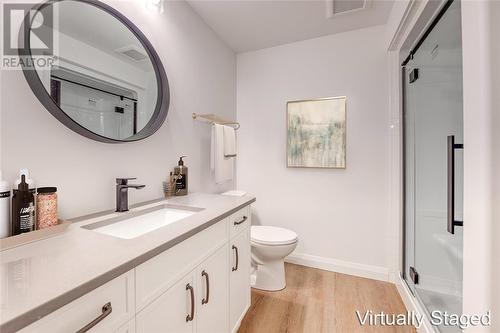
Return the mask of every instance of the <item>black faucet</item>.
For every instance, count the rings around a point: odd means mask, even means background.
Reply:
[[[128,188],[141,189],[145,187],[145,185],[132,184],[128,184],[128,180],[134,180],[137,178],[116,178],[116,212],[124,212],[128,211]]]

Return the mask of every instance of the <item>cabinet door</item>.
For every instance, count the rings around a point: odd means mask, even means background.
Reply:
[[[134,333],[136,332],[135,327],[135,319],[132,319],[124,325],[114,332],[115,333]]]
[[[194,273],[192,272],[171,287],[163,294],[137,314],[136,321],[137,333],[167,332],[184,333],[194,333],[194,320],[196,320],[196,301],[194,280]]]
[[[238,328],[244,316],[250,305],[250,255],[250,228],[242,232],[236,237],[230,241],[229,248],[230,252],[230,265],[229,269],[230,273],[230,301],[229,305],[230,309],[230,324],[231,332],[235,332]]]
[[[228,281],[229,277],[228,272],[228,256],[227,245],[224,245],[201,264],[197,270],[197,276],[198,282],[197,287],[199,291],[197,294],[197,309],[199,309],[197,317],[197,332],[214,333],[221,333],[228,332],[228,306],[229,288]]]

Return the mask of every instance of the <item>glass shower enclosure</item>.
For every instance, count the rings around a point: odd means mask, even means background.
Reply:
[[[428,314],[438,311],[461,315],[462,311],[462,269],[463,253],[462,206],[463,174],[463,139],[461,9],[459,1],[448,1],[436,19],[402,69],[403,80],[404,158],[404,277],[410,289]],[[456,327],[438,327],[441,332],[461,331]]]

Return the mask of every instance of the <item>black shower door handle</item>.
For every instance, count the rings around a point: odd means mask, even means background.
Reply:
[[[456,233],[455,232],[455,226],[463,226],[463,221],[459,221],[455,220],[455,149],[463,149],[463,144],[455,144],[455,137],[451,135],[447,137],[447,231],[452,234]]]

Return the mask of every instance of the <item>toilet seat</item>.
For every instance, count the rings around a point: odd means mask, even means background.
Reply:
[[[256,244],[263,245],[271,246],[286,245],[292,244],[297,242],[298,237],[296,233],[290,230],[282,228],[270,226],[251,226],[251,241]]]

